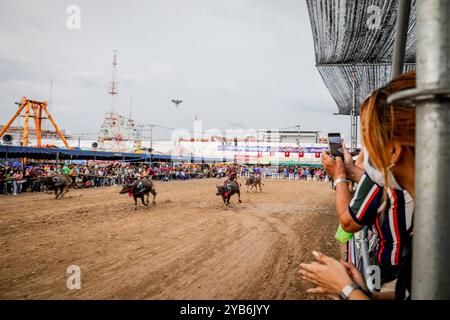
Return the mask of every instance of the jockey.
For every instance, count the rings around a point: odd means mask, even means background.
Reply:
[[[228,179],[229,181],[233,181],[236,180],[237,176],[237,174],[235,170],[233,169],[231,169],[228,175]]]
[[[237,175],[236,168],[232,166],[230,166],[227,171],[227,179],[223,182],[225,183],[229,182],[234,181],[237,179]]]

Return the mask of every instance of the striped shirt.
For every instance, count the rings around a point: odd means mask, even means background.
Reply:
[[[414,203],[410,195],[405,190],[398,190],[391,188],[387,188],[387,199],[384,203],[383,198],[384,188],[378,185],[370,179],[368,175],[364,174],[359,183],[353,198],[350,203],[349,208],[349,212],[356,223],[372,228],[372,231],[377,234],[378,239],[377,246],[377,260],[380,265],[390,265],[394,266],[398,265],[403,247],[409,237],[409,232],[412,222],[412,216],[414,208]]]

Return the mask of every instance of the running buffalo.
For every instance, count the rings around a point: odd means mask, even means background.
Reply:
[[[240,189],[238,183],[234,181],[227,181],[221,186],[215,186],[217,187],[217,191],[216,195],[221,196],[223,200],[224,204],[229,205],[230,203],[230,199],[233,194],[237,194],[239,203],[241,203],[240,194]]]
[[[261,193],[262,192],[261,185],[261,184],[264,185],[261,180],[261,176],[259,175],[255,176],[252,176],[248,178],[246,178],[246,182],[245,184],[247,188],[247,193],[255,187],[256,192],[258,192],[258,185]]]
[[[52,190],[54,189],[55,193],[55,199],[61,199],[68,191],[69,187],[72,183],[72,179],[67,175],[61,174],[56,174],[58,175],[51,176],[39,177],[38,180],[41,183],[49,189]]]
[[[137,210],[137,199],[140,198],[144,206],[148,206],[149,202],[149,194],[151,193],[153,196],[152,204],[155,205],[156,192],[152,181],[146,178],[142,178],[144,179],[139,179],[135,181],[131,184],[127,184],[122,186],[122,190],[118,193],[123,194],[127,193],[131,196],[133,196],[135,204],[135,210]],[[144,195],[146,195],[146,202],[144,199]]]

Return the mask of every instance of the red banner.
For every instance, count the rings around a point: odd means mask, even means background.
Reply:
[[[300,157],[304,157],[304,153],[303,152],[299,152],[298,155]]]
[[[285,152],[285,156],[286,158],[290,157],[290,152],[288,151]]]
[[[320,158],[321,157],[321,153],[320,152],[316,152],[315,154],[315,158]]]

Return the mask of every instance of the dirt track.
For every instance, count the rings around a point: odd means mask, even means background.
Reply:
[[[242,193],[242,205],[233,197],[231,206],[226,209],[215,193],[216,179],[194,181],[157,183],[157,206],[144,207],[140,205],[137,211],[133,211],[132,200],[128,196],[118,194],[119,187],[84,190],[71,190],[65,199],[55,201],[51,194],[26,194],[15,197],[0,197],[0,299],[313,299],[303,291],[308,285],[299,280],[297,273],[299,262],[311,259],[311,250],[318,249],[335,257],[339,256],[339,245],[334,239],[337,223],[334,213],[333,194],[328,183],[264,180],[263,193]],[[81,269],[81,290],[69,290],[66,286],[68,265],[78,265]]]

